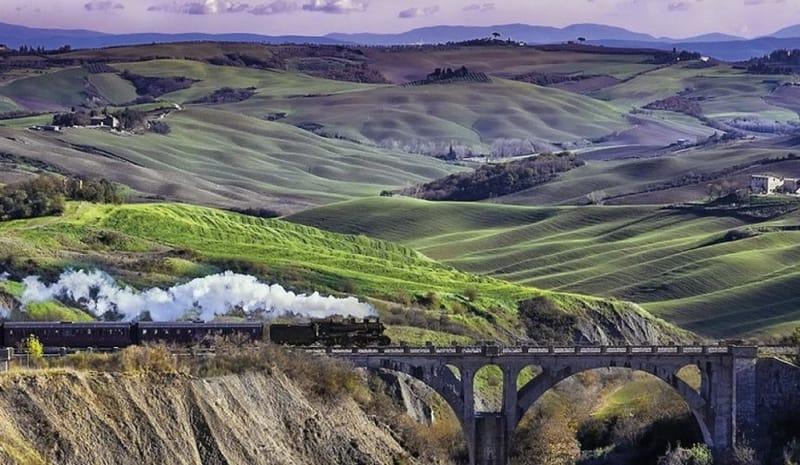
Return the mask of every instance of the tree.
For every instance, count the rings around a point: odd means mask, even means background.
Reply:
[[[502,35],[498,32],[493,32],[492,35],[494,39],[499,39],[501,36]]]
[[[587,200],[593,205],[602,205],[605,199],[606,195],[605,191],[599,190],[601,191],[593,191],[586,195]]]
[[[40,366],[44,358],[44,346],[35,335],[30,335],[24,342],[24,349],[27,355],[29,365],[32,361],[34,365]]]
[[[588,40],[584,37],[579,37],[578,40],[579,42],[583,43],[587,41]]]

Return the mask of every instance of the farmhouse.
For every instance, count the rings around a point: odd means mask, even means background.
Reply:
[[[111,115],[101,115],[97,116],[90,117],[91,125],[93,126],[108,127],[114,129],[118,129],[120,126],[120,121],[115,117]]]
[[[751,178],[750,188],[753,193],[758,194],[773,194],[782,193],[796,195],[800,194],[800,180],[793,178],[785,178],[766,175],[753,175]]]

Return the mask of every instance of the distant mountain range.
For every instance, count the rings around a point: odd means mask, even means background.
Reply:
[[[35,47],[41,46],[52,50],[67,44],[74,48],[96,48],[113,46],[186,41],[218,41],[241,42],[341,44],[338,40],[316,36],[271,36],[243,33],[217,34],[193,33],[174,34],[154,33],[110,34],[86,30],[43,29],[0,23],[0,43],[12,48],[17,48],[23,45]]]
[[[658,38],[648,34],[634,32],[618,27],[594,24],[576,24],[562,28],[521,24],[511,24],[485,27],[465,26],[437,26],[415,29],[407,32],[396,34],[330,34],[325,37],[341,41],[369,45],[392,45],[422,43],[438,43],[452,41],[462,41],[482,37],[487,37],[496,32],[505,37],[532,44],[560,43],[582,37],[592,42],[601,42],[609,40],[635,42],[675,43],[692,42],[719,42],[745,40],[745,38],[715,33],[684,39]],[[798,32],[796,37],[800,37],[800,25]]]
[[[717,33],[713,33],[682,39],[658,37],[617,27],[594,24],[576,24],[562,28],[521,24],[500,25],[487,27],[471,26],[437,26],[420,28],[397,34],[374,34],[370,33],[350,34],[336,33],[323,36],[272,36],[242,33],[220,34],[191,33],[177,34],[149,33],[121,34],[110,34],[86,30],[41,29],[0,23],[0,42],[14,49],[23,45],[52,49],[68,44],[74,48],[93,48],[125,45],[187,41],[234,41],[251,42],[382,45],[425,44],[461,41],[490,36],[495,32],[506,38],[531,44],[559,43],[583,38],[595,45],[667,49],[677,48],[699,52],[722,60],[737,61],[764,55],[778,48],[800,48],[800,25],[785,28],[767,37],[752,39]]]

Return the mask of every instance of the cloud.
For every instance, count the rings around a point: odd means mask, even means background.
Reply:
[[[492,11],[496,9],[496,3],[475,3],[467,5],[463,8],[463,11],[468,12],[473,12],[471,11],[480,12],[485,12]]]
[[[430,6],[432,7],[420,8],[412,8],[405,10],[401,11],[398,15],[399,18],[406,19],[430,16],[435,14],[439,12],[439,6]]]
[[[311,0],[308,3],[303,5],[302,9],[306,11],[310,11],[337,14],[346,14],[356,12],[366,12],[369,3],[368,0]]]
[[[682,1],[678,2],[673,2],[668,4],[667,9],[670,12],[678,12],[687,11],[691,8],[690,7],[689,3]]]
[[[114,2],[110,0],[91,0],[83,6],[86,11],[96,11],[100,12],[116,10],[122,10],[126,7],[120,3]]]
[[[194,15],[210,15],[228,13],[242,13],[246,12],[255,15],[265,16],[292,12],[300,10],[315,12],[342,14],[367,11],[369,0],[309,0],[300,7],[298,0],[275,0],[253,5],[233,0],[204,0],[182,1],[173,0],[172,2],[156,4],[149,7],[147,11],[156,12],[164,12]],[[111,3],[111,0],[92,0],[92,3]]]
[[[273,15],[297,11],[299,8],[297,2],[288,0],[276,0],[274,1],[253,6],[248,12],[255,15]]]
[[[195,15],[207,15],[223,13],[237,13],[245,11],[249,9],[249,5],[245,3],[239,3],[229,0],[206,0],[202,1],[178,2],[166,3],[150,6],[147,11],[159,11]]]

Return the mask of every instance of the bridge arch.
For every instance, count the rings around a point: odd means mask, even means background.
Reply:
[[[513,434],[524,416],[544,394],[555,387],[563,381],[579,374],[594,370],[614,368],[646,373],[651,375],[663,381],[668,385],[684,400],[695,419],[705,442],[709,447],[714,447],[714,440],[709,415],[710,401],[677,375],[684,365],[678,364],[673,365],[660,363],[627,363],[620,366],[599,362],[584,364],[577,368],[571,364],[544,368],[541,374],[532,379],[520,389],[517,394],[518,399],[516,409],[512,414],[513,420],[513,426],[509,425],[509,434]]]
[[[758,354],[756,347],[692,346],[569,347],[442,347],[414,347],[351,349],[327,349],[326,353],[349,360],[354,366],[370,369],[385,369],[407,374],[425,383],[440,395],[452,409],[462,426],[471,465],[506,465],[513,435],[523,415],[547,391],[566,378],[585,371],[606,368],[622,368],[649,373],[667,383],[683,398],[696,419],[704,439],[716,454],[725,454],[735,445],[738,432],[752,427],[756,405],[755,366]],[[503,372],[503,398],[501,412],[476,412],[474,402],[474,380],[476,372],[486,364],[500,366]],[[678,375],[688,365],[695,365],[702,382],[698,391]],[[542,371],[520,388],[516,383],[527,366],[538,366]]]

